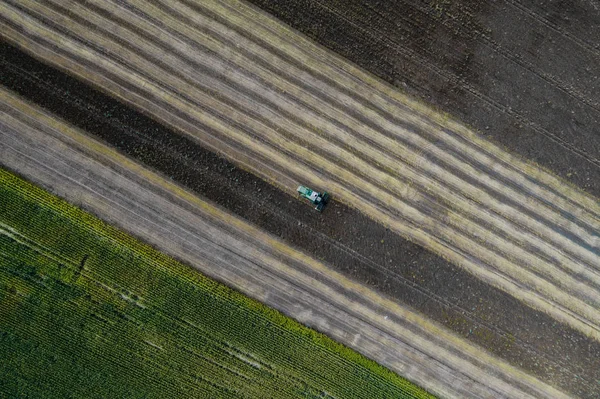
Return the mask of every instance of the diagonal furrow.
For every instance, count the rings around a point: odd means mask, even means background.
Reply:
[[[85,8],[69,2],[54,2],[54,9],[25,1],[3,10],[4,16],[28,27],[29,35],[38,35],[60,43],[63,54],[96,60],[99,68],[145,89],[155,90],[163,100],[227,140],[251,149],[273,169],[300,178],[338,188],[341,198],[396,228],[401,232],[451,258],[478,275],[484,275],[505,289],[531,288],[529,300],[538,304],[553,302],[563,314],[560,319],[576,319],[582,329],[589,322],[594,335],[600,322],[598,289],[597,263],[597,207],[588,207],[589,198],[566,200],[568,194],[554,195],[558,200],[550,212],[543,224],[534,217],[541,212],[539,198],[552,197],[554,192],[545,188],[549,181],[556,192],[557,184],[538,171],[533,181],[528,179],[532,168],[516,173],[505,165],[507,157],[490,151],[474,151],[475,145],[467,145],[458,132],[423,119],[423,115],[402,113],[407,122],[441,141],[436,145],[388,119],[374,118],[366,125],[346,110],[358,113],[366,108],[342,92],[329,93],[338,100],[331,105],[279,75],[267,80],[265,71],[244,69],[231,60],[232,47],[223,47],[221,54],[201,42],[192,50],[166,30],[159,31],[160,36],[146,38]],[[533,214],[523,214],[492,194],[510,190],[505,181],[526,186],[526,190],[513,199]],[[393,110],[394,98],[386,99],[380,91],[371,97],[385,99],[372,102],[390,114],[399,114],[402,109]],[[123,45],[101,30],[100,25],[107,26],[127,44]],[[493,174],[476,171],[474,162],[485,163]],[[72,11],[68,17],[56,12],[64,3]],[[168,51],[156,44],[168,39],[175,50]],[[157,9],[139,3],[143,13],[157,14]],[[463,162],[457,153],[472,159],[473,164]],[[573,240],[561,233],[562,228],[578,239]],[[361,85],[347,85],[342,78],[340,84],[352,89]],[[77,15],[87,26],[70,16]],[[538,176],[544,184],[535,184]],[[162,54],[160,61],[152,54]],[[172,19],[169,26],[178,27]],[[555,212],[557,205],[563,213]]]
[[[566,37],[579,46],[593,53],[597,56],[600,56],[600,48],[597,43],[592,43],[587,40],[576,35],[550,21],[533,10],[523,4],[517,0],[505,0],[506,3],[519,10],[533,19]]]
[[[589,107],[596,112],[600,111],[599,103],[583,93],[581,88],[574,88],[557,76],[539,69],[520,54],[512,51],[506,48],[491,37],[482,29],[476,25],[468,27],[473,30],[465,30],[459,20],[454,18],[440,18],[441,25],[448,28],[452,32],[460,31],[460,33],[481,44],[513,63],[533,74],[558,90],[568,95],[577,101]],[[419,5],[417,1],[407,5],[418,11],[425,16],[429,16],[435,13],[434,7],[430,4]],[[374,13],[384,20],[391,22],[393,17],[385,13],[378,10],[378,6],[367,3],[358,3],[368,8]],[[464,5],[460,12],[466,15],[474,15],[477,13],[468,5]],[[400,16],[403,20],[403,25],[416,27],[416,20],[406,17]],[[548,24],[540,21],[539,16],[535,17],[528,12],[524,12],[524,14],[547,26]],[[421,46],[420,49],[425,52],[431,54],[431,50],[425,46]],[[591,51],[596,56],[597,51]],[[477,68],[482,68],[482,65],[477,65]],[[584,46],[587,51],[590,48]],[[477,62],[472,60],[470,61],[473,63]]]

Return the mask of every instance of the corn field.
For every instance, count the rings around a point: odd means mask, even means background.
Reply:
[[[221,398],[430,398],[429,394],[404,379],[353,351],[259,303],[246,297],[178,262],[6,171],[0,171],[0,397],[167,398],[182,397]]]

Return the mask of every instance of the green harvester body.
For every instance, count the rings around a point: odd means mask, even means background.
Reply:
[[[322,193],[322,194],[307,187],[303,186],[299,186],[297,190],[299,194],[303,197],[307,199],[314,205],[316,210],[322,211],[327,202],[328,202],[329,196],[327,192]]]

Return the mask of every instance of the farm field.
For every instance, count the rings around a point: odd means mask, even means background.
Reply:
[[[161,251],[199,269],[202,273],[224,283],[341,342],[442,397],[569,397],[446,330],[410,309],[332,270],[322,262],[296,250],[292,246],[183,189],[168,178],[155,174],[53,116],[6,91],[1,91],[3,117],[0,156],[6,168],[19,171],[23,176],[89,211],[115,226],[143,239]]]
[[[289,61],[285,68],[271,60],[278,74],[267,73],[264,65],[245,62],[283,56],[272,52],[274,39],[286,43],[288,33],[280,26],[268,26],[267,19],[238,3],[208,3],[191,7],[185,5],[167,10],[146,3],[126,6],[104,2],[89,7],[74,3],[66,17],[61,2],[42,4],[24,1],[17,7],[6,5],[4,15],[28,26],[25,34],[11,28],[7,33],[16,41],[27,43],[57,62],[68,62],[79,72],[136,101],[163,120],[171,122],[197,140],[225,154],[277,186],[292,191],[299,180],[315,187],[330,187],[339,200],[353,206],[385,226],[468,270],[479,278],[502,289],[522,301],[585,334],[600,339],[598,276],[594,268],[600,257],[595,249],[600,208],[595,198],[561,182],[552,175],[493,146],[464,127],[404,97],[338,58],[334,67],[314,47],[313,58],[308,60],[305,48],[281,46],[287,57],[302,57],[306,70],[298,70],[296,82],[287,73],[299,64]],[[194,47],[179,41],[169,55],[154,44],[180,35],[195,43]],[[183,10],[192,13],[209,33],[191,29],[173,16],[182,16]],[[254,54],[238,54],[222,44],[240,41]],[[171,22],[172,35],[157,35],[165,30],[153,24],[158,21]],[[61,45],[62,56],[43,44],[52,38]],[[103,58],[93,46],[113,51],[114,58]],[[258,39],[256,34],[280,28],[280,36],[265,35]],[[131,21],[119,26],[117,15],[131,15]],[[80,18],[87,18],[99,28],[91,30]],[[248,19],[240,19],[238,8],[243,10]],[[168,64],[155,58],[159,51]],[[122,30],[119,40],[110,32]],[[245,29],[248,39],[236,32]],[[307,74],[321,72],[320,78]],[[120,42],[130,37],[127,46]]]
[[[581,376],[596,371],[597,352],[593,343],[544,314],[533,310],[495,288],[485,284],[459,268],[411,243],[335,200],[323,216],[308,211],[305,204],[295,200],[255,176],[241,170],[231,163],[208,152],[196,143],[181,137],[142,115],[8,46],[4,46],[0,63],[2,84],[101,139],[135,159],[148,165],[276,236],[291,246],[299,248],[322,260],[332,269],[426,315],[469,341],[482,346],[495,355],[541,376],[551,373],[554,379],[576,380],[581,388]],[[63,182],[47,185],[55,191]],[[70,200],[85,206],[77,197],[70,196]],[[31,158],[42,158],[35,151]],[[564,353],[569,353],[569,361],[564,360]]]
[[[157,398],[161,397],[348,398],[433,398],[423,390],[333,341],[230,289],[203,276],[4,170],[0,169],[0,357],[0,392],[3,397],[84,397],[88,398],[129,397]]]
[[[387,82],[381,80],[295,32],[258,9],[238,1],[116,2],[51,0],[43,3],[9,0],[0,7],[0,15],[6,23],[0,59],[0,82],[3,86],[2,165],[218,279],[326,334],[444,397],[596,397],[600,392],[600,273],[600,208],[597,197],[594,82],[583,86],[577,79],[594,69],[594,48],[562,20],[544,16],[529,3],[512,1],[489,6],[410,3],[408,18],[400,18],[404,8],[390,12],[399,26],[394,28],[384,12],[385,1],[375,7],[359,2],[254,2]],[[244,219],[276,239],[242,240],[264,270],[265,260],[256,253],[273,246],[310,255],[306,268],[297,257],[276,263],[276,280],[257,281],[250,262],[238,268],[212,244],[193,245],[192,255],[182,249],[201,232],[182,214],[173,219],[157,210],[181,206],[180,189],[158,191],[140,177],[148,175],[124,157],[105,160],[97,144],[80,144],[87,133],[195,193],[225,208],[218,237]],[[533,18],[532,31],[542,36],[531,55],[511,41],[501,42],[502,23],[523,22],[523,15]],[[308,207],[291,196],[298,183],[330,191],[335,197],[325,214],[309,214]],[[553,51],[544,37],[562,49],[571,41],[584,50],[570,77],[561,70],[563,59],[548,63],[543,56]],[[320,282],[323,277],[343,295],[322,303],[324,291],[310,304],[311,284],[291,272],[296,269]],[[93,182],[99,162],[122,183]],[[439,106],[447,115],[406,96],[391,85],[402,88]],[[200,260],[197,251],[223,266],[224,275]],[[287,283],[298,288],[281,301]],[[167,223],[169,227],[156,232],[149,226]],[[452,119],[456,115],[484,134]],[[33,60],[20,51],[26,51],[52,67]],[[242,235],[235,233],[226,239],[237,243]],[[397,354],[384,350],[392,341]],[[28,101],[48,110],[37,111]],[[576,60],[577,50],[565,55]],[[72,125],[86,132],[75,134]]]
[[[526,159],[532,160],[596,196],[600,196],[600,137],[597,133],[600,116],[600,10],[596,1],[522,0],[481,1],[465,0],[453,1],[431,0],[376,1],[364,0],[249,0],[254,4],[393,85],[431,104],[476,128],[486,137]]]

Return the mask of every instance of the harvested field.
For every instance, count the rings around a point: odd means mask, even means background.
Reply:
[[[494,354],[540,377],[551,375],[554,381],[576,381],[580,389],[585,375],[594,375],[599,351],[585,338],[541,313],[528,308],[508,295],[485,284],[455,266],[411,243],[340,203],[334,201],[324,215],[308,212],[305,204],[295,200],[254,176],[240,170],[234,165],[209,153],[199,145],[176,134],[132,110],[11,48],[6,47],[0,60],[2,84],[25,95],[45,108],[108,142],[113,146],[217,203],[268,232],[324,261],[328,267],[368,286],[400,303],[416,309],[470,341],[482,346]],[[86,206],[75,197],[70,198],[79,205]]]
[[[598,343],[598,200],[479,138],[476,134],[410,100],[341,59],[311,44],[257,11],[238,3],[124,3],[89,2],[84,5],[58,1],[41,5],[30,2],[8,3],[2,11],[11,28],[7,30],[7,38],[21,47],[136,106],[204,146],[221,153],[283,189],[291,190],[300,182],[332,191],[339,200],[357,209],[397,233],[436,252],[488,284],[497,287],[528,306],[558,321],[563,339],[582,349],[572,361],[561,359],[567,351],[534,343],[534,334],[523,333],[515,342],[543,359],[543,364],[510,360],[548,382],[584,397],[595,397],[599,368],[591,366]],[[541,324],[543,340],[548,340],[555,326]],[[501,348],[487,348],[509,358]]]
[[[258,303],[206,278],[57,198],[0,169],[0,357],[0,394],[4,397],[74,397],[97,398],[117,397],[290,398],[431,398],[426,392],[354,352]]]
[[[560,182],[557,178],[498,149],[460,125],[435,114],[306,41],[290,42],[288,31],[240,3],[222,3],[157,5],[132,1],[127,5],[89,1],[86,5],[67,1],[40,3],[25,1],[13,6],[10,0],[2,10],[11,27],[6,34],[10,39],[134,102],[223,153],[288,191],[300,180],[316,187],[327,187],[338,198],[401,234],[455,262],[490,284],[498,286],[517,298],[592,337],[600,338],[598,255],[600,208],[596,199]]]
[[[328,269],[325,265],[237,218],[183,190],[169,181],[143,168],[40,110],[3,91],[4,109],[0,155],[6,167],[17,169],[26,177],[100,216],[105,220],[144,239],[160,250],[196,267],[207,275],[227,284],[363,353],[442,397],[490,397],[559,398],[568,396],[458,337],[410,310]]]

